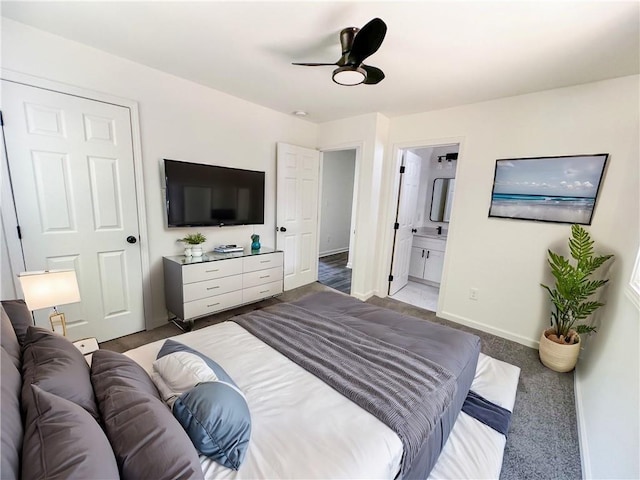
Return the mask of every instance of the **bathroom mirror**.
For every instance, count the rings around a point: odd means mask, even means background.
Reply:
[[[430,220],[438,222],[449,222],[455,182],[455,178],[437,178],[434,180],[430,216]]]

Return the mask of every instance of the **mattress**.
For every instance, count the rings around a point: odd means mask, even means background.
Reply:
[[[174,337],[179,341],[205,354],[220,364],[232,377],[246,396],[252,418],[252,437],[245,461],[238,471],[232,471],[201,455],[201,464],[206,478],[248,479],[253,478],[394,478],[397,474],[402,456],[402,442],[392,430],[376,418],[291,361],[231,321]],[[368,321],[369,334],[384,334],[385,340],[425,356],[448,369],[456,378],[457,387],[454,399],[429,438],[420,456],[413,464],[405,478],[424,478],[434,465],[454,424],[475,374],[479,350],[479,339],[472,335],[360,302],[350,297],[330,292],[322,292],[295,302],[299,306],[318,312],[338,312]],[[165,340],[161,340],[125,353],[150,372],[156,356]]]
[[[319,292],[292,303],[319,313],[333,311],[368,321],[367,333],[423,356],[444,367],[452,373],[456,379],[457,386],[454,398],[437,426],[432,432],[421,453],[404,478],[425,478],[435,464],[454,424],[474,379],[480,348],[480,338],[474,335],[359,301],[349,296],[332,292]],[[356,324],[351,326],[359,328]]]

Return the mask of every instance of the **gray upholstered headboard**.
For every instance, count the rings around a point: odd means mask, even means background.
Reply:
[[[2,414],[0,422],[1,432],[1,449],[0,478],[6,479],[20,478],[20,461],[23,438],[23,426],[20,403],[22,383],[21,366],[22,361],[21,344],[28,328],[32,323],[32,317],[23,300],[12,300],[10,301],[3,301],[0,307],[1,325],[0,337],[1,349],[1,357],[0,361],[1,371],[0,377]]]

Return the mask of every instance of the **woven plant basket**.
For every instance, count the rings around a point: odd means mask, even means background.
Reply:
[[[580,351],[581,342],[570,345],[559,344],[548,339],[546,335],[554,331],[551,329],[543,331],[540,339],[539,354],[542,363],[547,367],[557,372],[568,372],[574,369],[577,362]]]

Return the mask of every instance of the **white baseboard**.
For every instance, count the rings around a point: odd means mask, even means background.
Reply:
[[[448,312],[443,311],[436,313],[439,317],[488,333],[501,337],[532,348],[539,348],[539,341],[530,339],[523,336],[514,334],[510,332],[483,324],[467,318]]]
[[[319,254],[319,258],[321,258],[327,256],[334,255],[340,253],[348,252],[349,251],[349,247],[348,246],[345,248],[340,248],[332,250],[321,252]]]
[[[374,296],[375,292],[373,291],[369,291],[368,293],[362,294],[354,292],[351,293],[351,297],[352,296],[362,301],[365,301]]]
[[[582,478],[587,479],[592,478],[592,473],[591,469],[587,435],[586,434],[584,411],[582,400],[582,394],[577,372],[574,372],[574,386],[575,402],[577,425],[579,444],[582,472]]]

